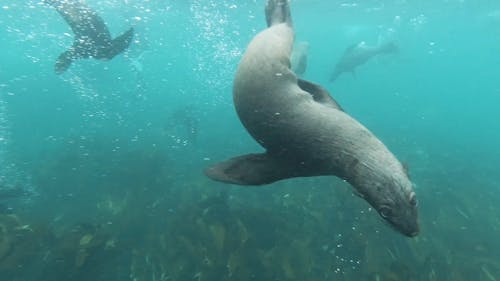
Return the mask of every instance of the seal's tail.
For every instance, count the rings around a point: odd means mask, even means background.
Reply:
[[[111,59],[122,52],[126,49],[127,49],[131,42],[134,34],[134,30],[135,29],[131,28],[121,35],[113,39],[111,48],[110,48],[109,52],[106,57],[107,59]]]
[[[275,24],[286,23],[292,26],[291,12],[290,14],[289,0],[268,0],[265,9],[266,19],[268,27]]]

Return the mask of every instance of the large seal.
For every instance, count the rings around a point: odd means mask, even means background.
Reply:
[[[113,40],[106,25],[101,17],[93,10],[81,1],[75,0],[44,0],[44,2],[52,5],[70,26],[75,35],[74,42],[70,48],[59,56],[55,65],[55,71],[59,74],[67,70],[73,61],[78,59],[91,58],[105,60],[109,60],[125,50],[129,45],[133,37],[133,27],[114,39]]]
[[[397,52],[398,48],[394,42],[389,42],[381,45],[375,46],[368,46],[365,42],[361,42],[351,46],[346,49],[336,65],[334,71],[330,78],[331,83],[340,75],[345,72],[351,72],[354,76],[355,72],[355,68],[365,63],[373,57],[382,54],[388,54]]]
[[[418,214],[416,197],[409,179],[402,165],[380,140],[361,124],[343,111],[324,89],[317,85],[297,78],[290,68],[290,59],[294,37],[288,0],[268,0],[266,8],[268,28],[256,35],[250,43],[238,67],[234,82],[233,93],[235,107],[241,121],[252,137],[266,149],[265,153],[244,155],[224,161],[206,169],[205,173],[214,180],[241,185],[261,185],[288,178],[327,175],[334,175],[346,180],[354,187],[355,191],[378,211],[380,215],[400,232],[408,236],[418,235]]]

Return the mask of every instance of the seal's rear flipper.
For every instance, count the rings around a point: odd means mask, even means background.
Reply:
[[[229,183],[241,185],[262,185],[271,183],[283,179],[302,176],[312,176],[307,173],[305,167],[300,167],[300,165],[293,165],[288,161],[274,157],[266,153],[260,154],[249,154],[237,157],[218,163],[213,166],[209,167],[204,171],[207,176],[214,180]]]
[[[266,19],[268,27],[269,27],[275,24],[286,23],[292,25],[291,13],[289,5],[288,0],[268,0],[265,9]]]
[[[111,46],[109,51],[107,55],[107,59],[111,59],[122,52],[126,49],[127,49],[131,42],[134,34],[134,30],[135,29],[131,28],[130,29],[126,31],[126,32],[112,40]]]

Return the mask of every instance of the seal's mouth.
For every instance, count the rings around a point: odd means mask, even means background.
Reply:
[[[418,227],[415,231],[414,229],[411,230],[404,228],[399,227],[392,222],[388,220],[381,217],[381,220],[387,225],[395,231],[404,235],[407,237],[414,237],[418,235],[419,234],[419,230]]]
[[[419,230],[408,231],[406,230],[399,229],[394,226],[393,227],[393,228],[404,235],[408,237],[414,237],[418,235],[419,234]]]
[[[404,234],[407,235],[409,237],[414,237],[418,235],[419,233],[418,229],[417,231],[412,232],[408,234]]]

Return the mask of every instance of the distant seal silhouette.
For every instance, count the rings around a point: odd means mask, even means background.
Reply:
[[[336,65],[333,73],[330,78],[331,83],[339,77],[342,73],[346,72],[350,72],[355,74],[355,68],[367,62],[371,58],[380,54],[387,54],[397,52],[398,49],[394,42],[387,43],[377,46],[368,46],[365,42],[361,42],[351,46],[347,48],[342,56]]]
[[[106,25],[101,17],[93,10],[81,1],[75,0],[44,0],[42,1],[54,7],[58,12],[70,26],[75,35],[74,41],[71,47],[60,55],[57,60],[55,66],[55,72],[61,74],[69,68],[72,62],[78,59],[93,58],[103,60],[109,60],[124,51],[129,45],[132,40],[134,31],[132,27],[121,35],[113,39]]]
[[[328,175],[334,175],[346,180],[354,187],[356,193],[366,200],[391,225],[400,232],[408,236],[415,236],[419,233],[417,202],[411,183],[402,165],[380,140],[361,124],[344,112],[323,88],[313,83],[297,78],[290,68],[290,59],[294,37],[289,5],[287,0],[268,0],[266,7],[267,29],[257,34],[250,43],[239,65],[234,79],[233,94],[235,108],[242,123],[255,140],[265,148],[267,152],[239,156],[214,165],[205,169],[206,175],[212,179],[228,183],[243,185],[262,185],[289,178]]]
[[[293,48],[293,50],[290,58],[291,64],[291,68],[294,73],[299,76],[302,76],[305,72],[307,68],[307,63],[309,44],[308,42],[298,42]]]

